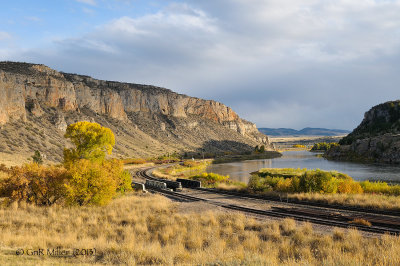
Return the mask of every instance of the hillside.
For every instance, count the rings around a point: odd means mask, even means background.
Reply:
[[[340,141],[340,146],[329,151],[326,155],[328,158],[342,160],[352,160],[378,162],[389,163],[400,163],[400,100],[395,101],[391,101],[375,106],[365,113],[364,118],[360,125],[347,136]]]
[[[257,145],[265,145],[268,150],[274,149],[266,136],[257,130],[256,125],[241,118],[230,108],[221,103],[210,100],[205,100],[175,93],[167,89],[153,86],[99,80],[86,76],[58,72],[43,65],[11,62],[0,62],[0,152],[4,158],[21,156],[23,159],[37,149],[50,160],[59,161],[62,157],[62,148],[67,144],[63,136],[67,125],[81,120],[94,121],[112,129],[116,136],[116,146],[113,153],[118,157],[149,156],[159,155],[174,151],[181,152],[200,152],[221,153],[229,151],[240,152],[251,150]]]
[[[341,141],[340,144],[351,144],[356,141],[362,139],[383,135],[387,133],[396,134],[400,133],[400,100],[396,101],[392,101],[377,105],[364,114],[364,118],[360,125]]]
[[[267,135],[274,136],[341,136],[350,133],[350,131],[337,129],[314,128],[313,128],[308,127],[300,130],[297,130],[289,128],[258,128],[259,131]]]

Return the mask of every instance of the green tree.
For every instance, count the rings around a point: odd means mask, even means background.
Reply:
[[[37,149],[32,157],[33,161],[34,162],[40,165],[41,164],[43,163],[43,159],[40,152]]]
[[[261,153],[264,153],[265,151],[265,146],[263,145],[261,145],[259,149],[260,154]]]
[[[115,144],[115,138],[113,132],[108,128],[102,127],[100,124],[83,121],[84,122],[79,122],[69,125],[64,136],[69,139],[75,146],[75,148],[68,149],[64,149],[64,162],[66,163],[73,162],[80,159],[86,159],[92,161],[103,161],[106,154],[111,154],[113,147]]]

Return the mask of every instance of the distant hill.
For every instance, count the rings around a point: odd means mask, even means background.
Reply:
[[[312,128],[308,127],[300,130],[297,130],[289,128],[258,128],[260,132],[261,132],[267,135],[274,136],[336,136],[345,135],[351,132],[347,130],[334,129],[316,128]]]

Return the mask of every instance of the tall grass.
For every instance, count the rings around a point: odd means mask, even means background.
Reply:
[[[261,222],[241,214],[210,212],[195,213],[181,214],[177,212],[177,206],[165,198],[155,195],[129,195],[116,199],[106,207],[64,207],[58,206],[42,207],[13,203],[13,205],[0,207],[0,264],[21,264],[92,263],[121,264],[160,264],[164,265],[187,264],[275,265],[279,264],[292,265],[398,265],[400,261],[400,238],[387,236],[379,238],[364,238],[355,230],[346,231],[336,230],[332,233],[321,235],[314,232],[310,223],[299,224],[289,219],[278,222]],[[62,258],[15,256],[16,248],[54,248],[59,246],[63,248],[96,248],[98,255],[91,257]]]

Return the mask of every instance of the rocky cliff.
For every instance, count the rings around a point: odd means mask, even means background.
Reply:
[[[266,135],[259,132],[254,124],[242,119],[230,108],[218,102],[191,97],[173,92],[167,89],[153,86],[99,80],[86,76],[58,72],[43,65],[11,62],[0,62],[0,124],[2,128],[0,132],[4,139],[2,147],[4,152],[27,151],[35,148],[26,136],[37,139],[38,149],[45,150],[45,145],[40,141],[51,140],[57,144],[55,149],[64,144],[62,134],[68,124],[80,120],[95,121],[105,126],[111,127],[117,135],[116,151],[122,156],[148,156],[173,151],[197,151],[216,152],[249,150],[256,145],[264,144],[269,150],[273,149]],[[44,132],[36,138],[30,133],[22,130]],[[21,145],[4,145],[10,141]],[[12,140],[18,135],[23,137],[18,139]]]
[[[352,160],[400,164],[400,101],[391,101],[375,106],[365,113],[364,118],[360,125],[352,132],[340,141],[340,146],[332,149],[327,152],[326,157],[334,159],[345,160]]]

